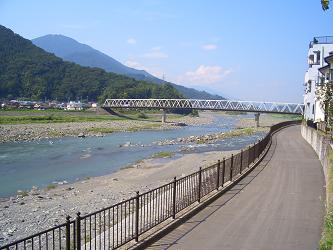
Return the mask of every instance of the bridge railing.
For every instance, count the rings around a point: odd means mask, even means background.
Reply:
[[[144,233],[150,230],[154,230],[156,226],[165,221],[175,219],[180,212],[192,205],[199,202],[210,194],[215,190],[224,190],[225,187],[240,180],[246,172],[251,170],[255,164],[265,153],[269,148],[271,141],[272,134],[281,128],[290,125],[300,123],[300,121],[290,121],[277,124],[271,127],[269,133],[261,140],[257,143],[226,159],[224,158],[220,160],[213,165],[206,168],[201,168],[195,172],[179,179],[174,178],[172,182],[166,184],[141,194],[139,192],[133,197],[95,212],[81,216],[79,212],[76,218],[71,220],[70,217],[66,217],[66,222],[57,226],[3,246],[0,249],[106,249],[116,249],[131,241],[138,241],[140,236]]]
[[[210,110],[238,111],[255,112],[275,113],[294,114],[303,114],[304,106],[303,104],[291,103],[269,102],[242,101],[226,100],[211,100],[189,99],[107,99],[102,107],[111,108],[136,108],[140,109],[144,108],[173,109],[187,109]]]

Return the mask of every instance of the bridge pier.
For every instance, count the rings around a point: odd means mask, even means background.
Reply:
[[[166,110],[164,109],[162,109],[162,121],[161,119],[162,123],[164,123],[166,122]]]
[[[255,128],[258,128],[259,127],[259,123],[260,113],[256,113],[254,114],[255,120]]]

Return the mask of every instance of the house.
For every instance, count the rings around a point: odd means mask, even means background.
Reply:
[[[322,74],[319,70],[328,64],[325,60],[330,54],[333,50],[333,36],[326,36],[322,37],[314,37],[313,41],[311,41],[309,45],[308,56],[308,68],[305,74],[304,87],[305,85],[304,102],[305,107],[304,112],[304,119],[309,122],[313,123],[317,123],[325,120],[325,113],[321,103],[318,97],[318,87],[320,86],[322,78]]]
[[[66,110],[81,110],[83,109],[83,105],[79,100],[78,102],[70,101],[71,102],[67,103]]]

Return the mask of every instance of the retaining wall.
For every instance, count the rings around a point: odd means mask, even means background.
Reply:
[[[329,197],[328,186],[331,180],[330,179],[330,174],[329,174],[331,162],[330,161],[330,152],[333,148],[333,146],[331,143],[331,139],[326,136],[322,133],[313,128],[310,127],[303,124],[302,123],[301,129],[301,133],[304,139],[310,144],[317,154],[323,168],[324,176],[325,176],[326,190],[326,201],[328,205],[329,201],[333,201],[331,197]]]

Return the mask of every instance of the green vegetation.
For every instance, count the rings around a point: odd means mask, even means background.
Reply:
[[[217,134],[217,138],[215,137],[212,139],[201,138],[197,141],[195,142],[198,144],[204,144],[210,141],[211,140],[217,140],[229,138],[235,137],[242,136],[250,135],[258,131],[258,129],[252,128],[241,128],[239,129],[238,129],[230,131],[223,133]]]
[[[107,72],[98,68],[83,67],[73,63],[66,62],[52,54],[48,53],[34,45],[28,40],[21,37],[5,27],[0,25],[0,98],[6,99],[23,98],[27,98],[33,100],[42,100],[46,99],[57,100],[77,100],[85,96],[90,100],[98,100],[101,102],[108,98],[182,98],[183,96],[169,84],[164,84],[158,85],[142,81],[138,81],[132,78]]]
[[[87,128],[87,132],[100,133],[111,133],[115,132],[115,129],[111,128],[105,128],[93,127],[88,129]]]
[[[328,202],[326,210],[326,214],[325,218],[324,227],[321,240],[320,239],[320,244],[319,249],[322,250],[331,250],[333,247],[333,199],[332,201],[333,193],[333,150],[331,150],[330,155],[330,167],[329,180],[328,187],[326,191],[328,199],[327,198]]]
[[[321,0],[322,8],[324,11],[328,10],[329,8],[330,0]]]
[[[247,113],[248,112],[238,111],[225,111],[224,113],[228,115],[246,115]]]
[[[17,194],[23,197],[25,197],[29,195],[28,191],[18,191]]]
[[[19,124],[40,123],[54,123],[75,122],[81,122],[102,121],[123,120],[124,118],[109,115],[101,116],[95,115],[97,116],[85,116],[63,115],[47,115],[43,116],[41,115],[39,116],[0,116],[0,124]]]
[[[54,189],[58,186],[55,184],[49,184],[48,186],[47,184],[46,190],[49,190]]]
[[[137,116],[139,119],[147,119],[148,117],[144,112],[140,112]]]
[[[153,154],[152,158],[171,158],[174,154],[173,152],[163,151],[161,152],[160,152]]]
[[[302,119],[302,115],[292,114],[271,114],[272,117],[276,118],[280,118],[288,120],[300,120]]]

